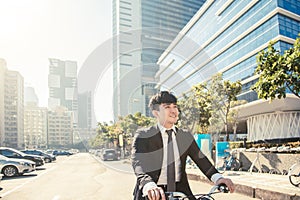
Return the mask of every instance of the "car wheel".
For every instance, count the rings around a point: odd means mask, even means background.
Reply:
[[[8,177],[12,177],[18,175],[18,169],[14,166],[7,166],[3,168],[2,172],[4,176]]]
[[[52,162],[51,161],[51,159],[47,158],[45,158],[45,162],[48,163]]]

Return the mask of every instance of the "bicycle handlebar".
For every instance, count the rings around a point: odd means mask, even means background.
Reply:
[[[213,194],[220,193],[227,193],[229,192],[229,188],[224,184],[219,184],[221,185],[217,185],[213,186],[208,194],[197,194],[192,196],[197,199],[198,200],[205,200],[214,199],[211,197]],[[165,192],[165,193],[167,200],[188,200],[191,196],[187,196],[187,195],[181,192]],[[216,191],[217,190],[219,191]]]

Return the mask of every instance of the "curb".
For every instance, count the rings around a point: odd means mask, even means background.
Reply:
[[[235,183],[235,192],[238,193],[254,198],[260,199],[277,200],[300,200],[300,196],[295,195],[297,194],[287,193],[283,193],[269,190],[265,189],[257,188],[245,185],[239,183]],[[191,180],[199,181],[204,182],[210,184],[212,184],[213,183],[204,176],[194,174],[190,173],[187,173],[188,179]]]

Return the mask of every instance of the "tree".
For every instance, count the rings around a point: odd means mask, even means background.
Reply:
[[[155,123],[155,119],[150,117],[147,117],[143,115],[139,112],[138,112],[134,114],[135,115],[130,114],[124,117],[120,118],[119,119],[120,126],[124,133],[128,134],[128,136],[133,136],[137,129],[141,127],[146,127],[154,124]]]
[[[238,119],[239,110],[238,106],[248,103],[247,102],[246,100],[238,100],[234,102],[233,101],[232,108],[229,113],[228,116],[228,120],[229,124],[231,124],[233,128],[233,138],[235,142],[236,139],[236,133],[237,127],[239,120],[238,121],[239,117]]]
[[[237,94],[240,93],[241,89],[241,85],[240,81],[234,82],[227,80],[224,81],[221,73],[217,73],[219,74],[214,75],[211,80],[208,87],[211,100],[212,112],[212,117],[209,121],[216,123],[216,121],[221,120],[222,120],[225,129],[226,135],[226,141],[230,141],[229,140],[228,121],[230,109],[232,108],[233,104],[237,99]]]
[[[108,123],[104,122],[103,123],[99,122],[98,125],[97,131],[97,135],[94,140],[90,141],[92,147],[114,147],[115,145],[115,143],[118,139],[119,133],[120,135],[121,130],[117,123],[109,125]]]
[[[257,63],[258,65],[255,73],[259,75],[259,79],[256,84],[251,88],[257,92],[259,98],[268,99],[272,100],[276,98],[285,98],[288,91],[300,98],[300,60],[300,39],[297,38],[292,48],[287,50],[281,55],[279,51],[274,48],[274,42],[271,40],[266,51],[264,50],[259,53],[257,57]]]
[[[210,114],[210,103],[207,91],[205,88],[207,86],[204,84],[200,84],[193,86],[191,91],[187,94],[183,94],[183,97],[179,99],[178,103],[180,111],[180,118],[178,123],[181,127],[186,128],[192,132],[204,133],[208,133],[209,119],[211,115]]]
[[[196,85],[193,87],[194,95],[195,96],[198,110],[199,113],[198,118],[199,131],[202,133],[208,133],[208,129],[210,124],[209,120],[211,117],[211,109],[212,111],[211,104],[211,96],[207,88],[207,84],[205,83],[201,83],[197,85]]]

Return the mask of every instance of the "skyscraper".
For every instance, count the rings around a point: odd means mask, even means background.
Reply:
[[[48,130],[47,123],[48,118],[47,116],[48,112],[47,108],[38,106],[38,98],[33,87],[25,87],[24,92],[24,138],[25,148],[47,148],[47,128]]]
[[[157,81],[154,77],[159,68],[156,63],[160,55],[175,37],[178,33],[203,4],[206,0],[180,0],[176,1],[172,0],[113,0],[113,32],[114,36],[113,43],[113,67],[114,99],[114,118],[126,115],[130,113],[141,112],[146,115],[150,115],[147,105],[150,97],[156,92],[155,86]]]
[[[24,148],[24,80],[20,73],[16,71],[12,71],[7,69],[5,60],[0,59],[0,132],[0,146],[7,146],[15,148]]]
[[[77,63],[74,61],[63,61],[58,59],[50,58],[49,61],[50,62],[49,69],[48,82],[49,92],[48,107],[51,109],[55,109],[55,107],[60,106],[66,107],[68,110],[73,112],[74,118],[74,126],[77,126],[78,118],[78,103],[77,80]]]
[[[73,124],[74,119],[73,118],[73,112],[68,110],[66,107],[60,106],[58,106],[53,109],[48,111],[48,142],[47,140],[48,147],[55,148],[67,147],[71,147],[73,144],[74,125]]]
[[[0,58],[0,144],[3,145],[4,137],[4,129],[5,131],[4,122],[5,117],[4,114],[5,114],[4,110],[5,106],[4,103],[4,99],[5,93],[4,95],[5,88],[5,84],[4,80],[6,71],[7,69],[6,65],[6,61],[5,60]]]
[[[91,92],[86,92],[84,93],[79,93],[78,96],[78,128],[80,128],[87,129],[92,128],[92,99]]]
[[[32,105],[33,104],[37,106],[38,106],[39,101],[35,91],[33,87],[25,87],[24,90],[24,105],[27,105],[27,103]]]
[[[47,142],[48,118],[48,112],[47,108],[37,106],[37,104],[33,102],[28,102],[24,107],[24,139],[25,147],[28,148],[47,148],[48,146]]]

